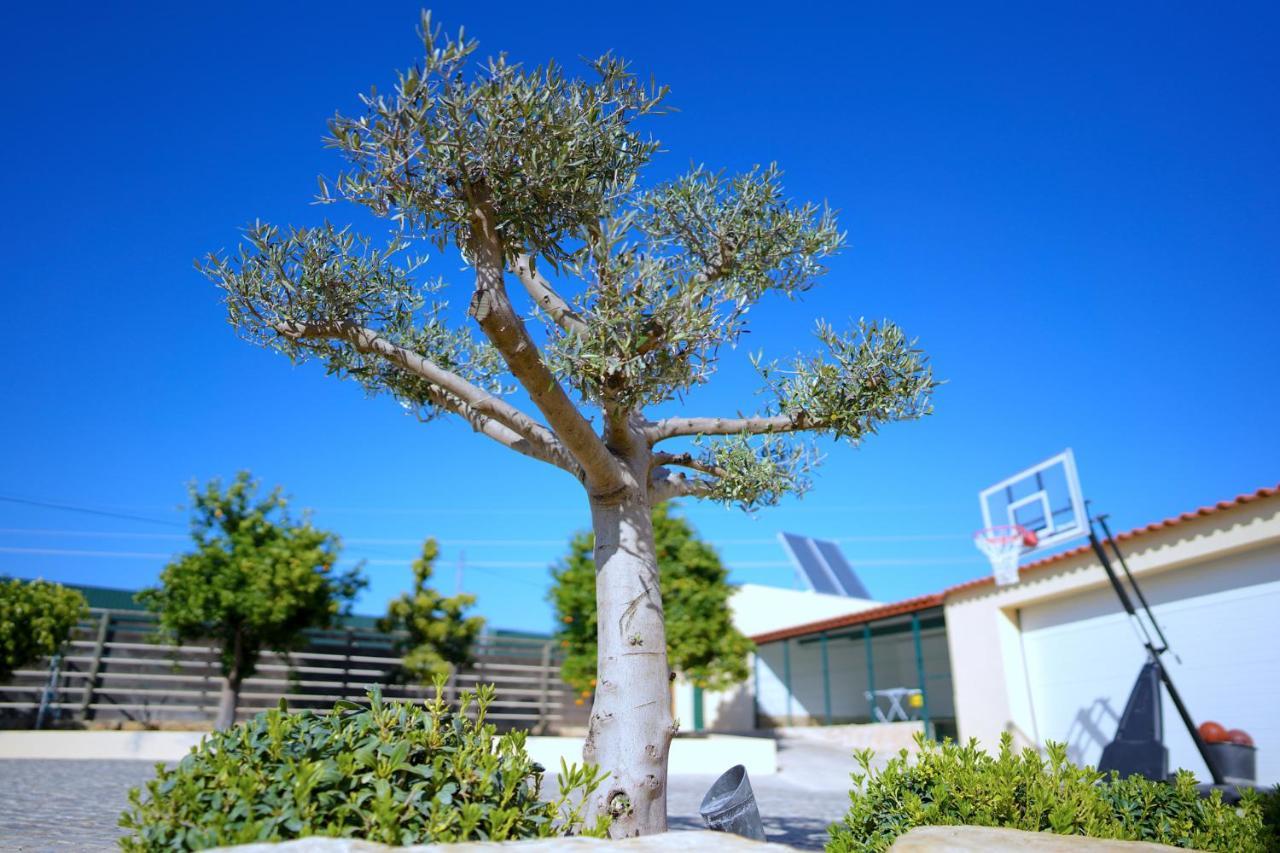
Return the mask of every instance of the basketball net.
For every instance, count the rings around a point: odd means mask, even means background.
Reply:
[[[1020,526],[998,526],[977,531],[974,535],[975,544],[988,558],[992,566],[995,583],[999,586],[1013,585],[1019,582],[1018,562],[1024,547],[1034,546],[1036,542],[1035,533]]]

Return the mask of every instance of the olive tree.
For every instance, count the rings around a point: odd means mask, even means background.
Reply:
[[[728,602],[734,590],[728,583],[728,572],[713,547],[699,538],[688,520],[672,513],[669,504],[659,504],[651,513],[663,608],[668,662],[671,669],[698,687],[720,690],[749,678],[748,656],[754,644],[734,626]],[[569,552],[552,572],[554,583],[549,595],[558,620],[557,635],[566,648],[561,677],[585,696],[597,685],[597,635],[594,544],[594,534],[585,531],[571,539]]]
[[[201,268],[225,293],[229,319],[244,337],[391,396],[424,421],[455,414],[489,439],[573,476],[583,487],[595,538],[599,674],[584,755],[612,774],[593,806],[612,815],[615,836],[665,830],[666,760],[674,727],[667,701],[669,671],[650,507],[667,499],[691,497],[756,506],[805,489],[814,455],[800,434],[831,436],[857,443],[885,423],[926,413],[932,380],[925,358],[898,326],[861,321],[845,332],[819,322],[820,353],[781,363],[756,358],[765,397],[755,414],[656,417],[656,410],[709,381],[721,350],[739,340],[753,306],[769,295],[793,297],[810,288],[844,240],[830,209],[788,201],[773,165],[731,176],[700,168],[662,185],[639,180],[659,146],[640,126],[661,112],[666,90],[642,82],[610,54],[593,61],[584,80],[568,75],[557,63],[528,69],[499,56],[474,62],[475,41],[445,37],[423,16],[424,58],[387,88],[364,95],[363,110],[331,119],[329,142],[349,163],[334,180],[321,179],[320,201],[348,201],[389,222],[385,246],[344,226],[284,227],[256,222],[238,252],[211,254]],[[441,281],[424,281],[417,250],[457,251],[470,276],[469,324],[450,323]]]
[[[307,519],[294,520],[279,488],[258,498],[258,484],[243,471],[225,489],[217,478],[202,488],[191,485],[193,550],[175,559],[162,570],[158,586],[142,590],[136,599],[158,615],[161,634],[177,643],[210,639],[218,648],[223,681],[215,727],[223,729],[233,725],[242,683],[253,674],[263,651],[289,652],[303,643],[305,629],[327,627],[345,610],[364,583],[356,568],[341,573],[334,568],[341,547],[336,535],[313,527]]]

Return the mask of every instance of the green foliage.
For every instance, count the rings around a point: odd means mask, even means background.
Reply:
[[[820,457],[812,444],[782,436],[768,435],[754,439],[745,433],[713,440],[700,436],[693,441],[700,452],[696,457],[699,465],[716,475],[705,496],[729,504],[736,504],[746,510],[775,505],[787,494],[802,495],[811,487],[810,473]]]
[[[330,122],[330,144],[345,155],[353,167],[336,181],[339,193],[375,212],[433,233],[440,248],[448,241],[467,246],[476,202],[482,198],[500,213],[498,227],[508,239],[554,259],[566,257],[560,241],[578,235],[583,222],[596,219],[607,209],[614,194],[627,187],[658,146],[629,127],[636,118],[657,111],[666,90],[643,85],[628,72],[626,63],[607,54],[588,63],[595,80],[568,79],[558,64],[527,70],[499,55],[474,66],[468,62],[477,45],[460,31],[455,39],[444,37],[424,12],[420,31],[424,45],[423,63],[402,73],[389,95],[364,95],[365,114],[357,117],[338,116]]]
[[[1048,744],[1047,758],[1030,748],[1015,754],[1009,734],[1004,734],[998,756],[991,756],[975,744],[935,743],[918,736],[919,755],[911,759],[905,750],[877,772],[871,769],[873,755],[869,749],[854,754],[863,772],[854,774],[851,807],[841,823],[831,827],[828,853],[869,853],[887,850],[898,836],[919,825],[971,825],[1111,839],[1147,841],[1200,850],[1230,853],[1260,853],[1265,849],[1262,808],[1257,795],[1249,791],[1236,809],[1224,803],[1216,790],[1208,799],[1199,798],[1193,774],[1181,770],[1172,783],[1153,782],[1137,775],[1123,779],[1070,763],[1063,744]]]
[[[624,408],[662,402],[709,379],[720,347],[738,342],[751,307],[769,291],[791,296],[811,288],[825,269],[820,260],[836,252],[844,242],[830,211],[812,204],[790,205],[781,188],[781,170],[772,165],[728,178],[697,166],[689,175],[622,202],[589,237],[568,268],[580,279],[592,283],[581,302],[588,333],[560,338],[554,352],[560,368],[589,400],[612,400]]]
[[[726,583],[727,573],[713,548],[697,538],[692,526],[663,503],[652,511],[670,666],[695,685],[717,690],[748,678],[747,658],[753,644],[733,626],[728,601],[733,589]],[[582,533],[572,539],[569,553],[552,574],[555,582],[550,594],[559,622],[558,636],[567,653],[561,672],[566,682],[588,695],[596,677],[597,639],[594,545],[593,535]]]
[[[499,735],[484,718],[495,693],[490,685],[462,695],[459,708],[453,711],[442,697],[442,681],[437,681],[435,697],[421,705],[384,701],[374,692],[367,709],[350,702],[338,702],[331,713],[268,711],[227,731],[212,733],[171,770],[157,764],[157,777],[129,794],[130,806],[118,823],[130,833],[120,841],[126,851],[193,850],[252,842],[280,841],[310,836],[349,837],[396,845],[473,840],[501,840],[579,834],[604,837],[608,819],[587,825],[582,813],[582,801],[603,781],[596,767],[561,766],[558,795],[547,801],[540,800],[543,769],[527,755],[523,731]]]
[[[443,286],[440,282],[415,283],[413,276],[421,260],[404,254],[408,244],[398,239],[385,249],[373,248],[370,240],[326,223],[323,227],[285,229],[257,222],[246,231],[246,244],[240,247],[234,262],[223,256],[211,256],[201,271],[227,287],[233,282],[238,297],[226,300],[230,321],[249,341],[281,351],[297,363],[313,357],[323,362],[329,374],[359,382],[371,396],[388,392],[425,422],[442,414],[440,393],[420,377],[348,341],[317,337],[281,335],[282,326],[303,330],[319,326],[376,328],[397,344],[495,394],[504,392],[501,361],[494,349],[475,340],[466,329],[451,329],[445,322],[446,303],[436,296]]]
[[[797,358],[788,370],[756,360],[757,368],[777,398],[776,411],[811,423],[813,430],[857,443],[866,436],[875,434],[880,423],[918,418],[931,412],[930,395],[936,384],[924,355],[901,329],[889,323],[879,324],[862,320],[852,332],[843,335],[824,322],[818,322],[815,335],[827,350],[827,358]]]
[[[136,598],[149,609],[158,613],[161,632],[176,642],[211,639],[218,643],[223,675],[236,682],[250,676],[263,650],[288,651],[298,646],[307,628],[328,626],[344,610],[364,583],[357,569],[339,573],[333,569],[341,547],[336,535],[313,528],[308,520],[295,521],[288,512],[287,502],[278,488],[258,499],[258,484],[244,471],[224,490],[220,480],[214,479],[202,489],[191,485],[193,551],[174,560],[162,570],[159,586],[142,590]]]
[[[466,593],[447,598],[428,585],[438,553],[438,545],[433,538],[424,543],[422,556],[413,563],[414,581],[413,590],[390,602],[387,615],[377,623],[379,630],[404,636],[397,640],[397,651],[404,657],[401,676],[411,681],[430,681],[439,675],[448,675],[453,667],[470,662],[472,645],[484,624],[483,617],[464,617],[463,612],[475,603],[475,597]]]
[[[664,87],[639,82],[625,62],[607,55],[588,63],[585,79],[571,77],[555,62],[530,71],[499,56],[477,62],[475,41],[446,37],[423,16],[424,57],[387,88],[364,96],[363,114],[334,118],[329,142],[351,165],[336,181],[321,180],[321,201],[346,200],[394,223],[395,236],[385,249],[340,227],[282,228],[256,222],[238,253],[211,253],[199,267],[225,294],[230,320],[244,337],[300,360],[318,358],[330,373],[358,381],[371,393],[388,393],[424,421],[450,410],[475,424],[497,409],[413,362],[414,356],[494,396],[518,385],[505,361],[530,354],[512,343],[503,354],[447,320],[439,282],[417,282],[415,246],[457,247],[466,266],[503,264],[519,278],[539,280],[556,296],[530,305],[546,327],[541,358],[556,380],[617,423],[646,407],[677,399],[710,379],[723,349],[739,343],[752,309],[769,293],[791,299],[813,287],[845,240],[830,208],[788,199],[776,164],[729,176],[700,166],[661,185],[644,184],[641,173],[660,147],[640,126],[663,112]],[[764,415],[786,415],[788,435],[734,436],[705,446],[702,470],[720,480],[690,493],[752,507],[806,489],[815,454],[789,433],[811,431],[857,441],[887,422],[927,415],[934,382],[925,357],[897,327],[887,322],[840,333],[821,325],[817,334],[826,353],[764,368]]]
[[[1280,853],[1280,784],[1260,795],[1262,810],[1262,817],[1265,830],[1265,850],[1269,853]]]
[[[9,680],[14,671],[59,651],[68,639],[73,628],[88,612],[87,603],[79,591],[41,580],[0,579],[0,683]]]

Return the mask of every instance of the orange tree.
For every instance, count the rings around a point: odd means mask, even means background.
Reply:
[[[158,586],[142,590],[136,599],[157,614],[162,635],[176,643],[210,639],[218,648],[223,680],[216,725],[219,730],[233,725],[243,680],[252,676],[263,651],[288,652],[302,645],[305,629],[328,627],[348,606],[364,583],[357,568],[342,572],[333,570],[341,545],[334,534],[314,528],[306,518],[295,520],[288,511],[287,501],[278,488],[263,497],[257,497],[258,483],[243,471],[225,489],[217,478],[202,488],[191,485],[193,550],[175,559],[162,570]]]

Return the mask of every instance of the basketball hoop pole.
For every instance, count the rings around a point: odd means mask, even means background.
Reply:
[[[1168,644],[1159,628],[1141,591],[1131,573],[1124,567],[1126,576],[1143,605],[1164,645],[1158,648],[1137,613],[1129,596],[1123,586],[1093,528],[1095,518],[1090,516],[1089,541],[1122,605],[1129,616],[1141,629],[1149,656],[1178,713],[1208,769],[1215,785],[1224,785],[1225,781],[1208,750],[1191,716],[1167,671],[1160,662],[1160,655],[1168,649]],[[1103,518],[1099,517],[1099,521],[1113,550],[1123,563],[1123,557]]]
[[[1137,583],[1129,569],[1126,561],[1107,523],[1108,514],[1101,514],[1096,516],[1096,520],[1101,527],[1106,539],[1117,559],[1126,578],[1144,609],[1163,647],[1161,651],[1171,651],[1178,664],[1182,663],[1177,653],[1173,652],[1140,587]]]

